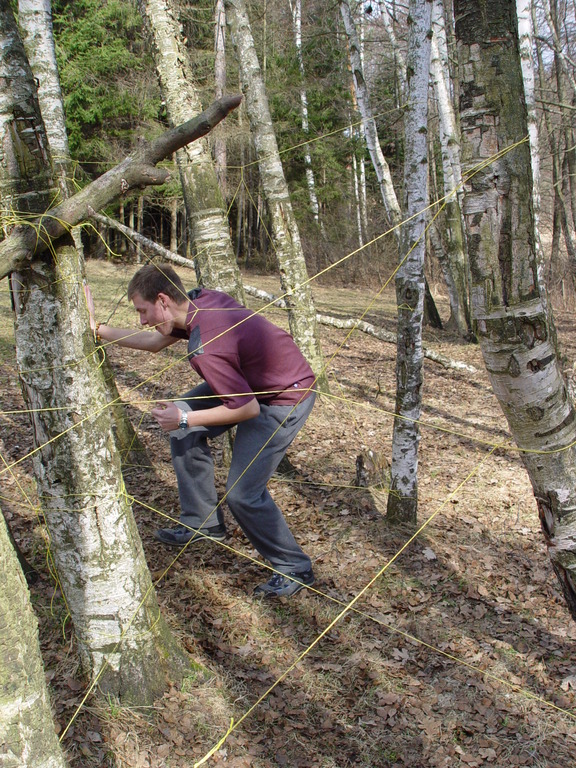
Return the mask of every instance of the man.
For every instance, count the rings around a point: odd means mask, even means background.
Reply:
[[[140,323],[153,331],[135,331],[102,324],[94,325],[98,339],[128,347],[155,353],[185,338],[188,342],[189,363],[204,381],[175,402],[163,402],[151,412],[163,430],[171,433],[171,452],[178,483],[181,508],[180,525],[156,531],[155,537],[164,544],[179,547],[209,539],[220,541],[227,535],[214,484],[214,468],[208,440],[237,425],[225,499],[233,515],[252,544],[276,571],[269,581],[256,587],[255,594],[267,597],[290,596],[315,582],[310,560],[296,542],[282,514],[267,490],[267,484],[290,444],[310,413],[315,399],[314,374],[290,335],[260,315],[249,310],[223,292],[197,288],[187,294],[180,278],[170,265],[146,265],[135,274],[128,286],[128,295],[140,317]]]

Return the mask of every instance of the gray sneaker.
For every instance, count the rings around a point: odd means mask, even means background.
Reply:
[[[208,528],[203,528],[198,530],[181,524],[173,528],[160,529],[154,532],[154,538],[167,546],[182,547],[192,541],[196,543],[209,540],[224,541],[226,537],[226,529],[224,525],[219,525]]]
[[[276,573],[271,577],[269,581],[256,587],[254,591],[254,595],[267,598],[289,596],[294,595],[306,586],[311,586],[316,581],[312,570],[302,572],[293,572],[286,574]]]

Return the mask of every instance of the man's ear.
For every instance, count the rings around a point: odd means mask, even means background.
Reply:
[[[170,301],[170,297],[166,294],[161,292],[157,295],[156,302],[159,302],[162,308],[166,308],[166,307]]]

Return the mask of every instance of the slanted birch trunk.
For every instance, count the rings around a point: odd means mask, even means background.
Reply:
[[[242,281],[231,242],[224,198],[219,187],[215,168],[206,138],[186,146],[177,154],[177,158],[187,215],[187,220],[190,227],[198,280],[201,285],[222,290],[243,301]],[[138,0],[138,6],[151,31],[156,66],[171,125],[177,125],[199,114],[202,109],[184,41],[181,26],[178,20],[173,0]]]
[[[74,625],[83,667],[94,682],[126,703],[149,704],[165,689],[167,678],[176,679],[186,667],[186,658],[161,616],[122,476],[119,458],[111,434],[110,413],[88,319],[75,248],[51,239],[68,231],[67,225],[77,224],[79,212],[85,219],[88,197],[96,208],[135,181],[132,158],[56,208],[49,209],[51,158],[36,96],[35,84],[8,2],[0,5],[0,77],[12,87],[0,90],[0,120],[1,176],[2,212],[9,202],[15,214],[3,217],[2,225],[12,230],[0,245],[3,277],[10,270],[14,297],[16,353],[25,401],[31,416],[36,446],[32,456],[38,492],[48,527],[52,552]],[[189,135],[185,126],[138,150],[164,157]],[[17,219],[19,203],[42,214],[41,221],[28,218],[28,225]],[[140,166],[139,181],[166,178],[149,163]],[[205,115],[187,128],[205,134],[211,126]]]
[[[0,633],[0,763],[7,768],[65,768],[66,764],[55,730],[38,637],[38,624],[32,608],[26,582],[14,551],[11,546],[3,515],[0,514]]]
[[[58,182],[62,198],[67,199],[76,191],[73,184],[74,166],[70,156],[53,34],[51,0],[18,0],[18,21],[25,50],[38,87],[38,100],[53,163],[54,175]],[[109,361],[104,352],[102,363],[102,369],[114,418],[114,435],[125,466],[129,464],[143,465],[149,463],[142,443],[132,425],[122,404]],[[80,280],[85,280],[85,271],[81,233],[80,228],[74,227],[72,234],[78,254],[78,271]]]
[[[394,228],[400,223],[402,216],[389,168],[382,151],[372,110],[369,91],[364,75],[360,44],[349,0],[341,0],[340,7],[345,29],[349,44],[349,53],[354,86],[358,106],[363,123],[366,144],[374,167],[389,225]],[[399,240],[399,234],[396,229],[396,236]]]
[[[515,0],[455,0],[455,11],[461,93],[460,106],[463,172],[475,167],[510,147],[510,151],[474,173],[466,183],[464,211],[468,235],[474,313],[483,356],[495,392],[530,477],[550,558],[572,615],[576,621],[576,412],[563,378],[555,344],[554,324],[538,280],[538,265],[534,242],[534,217],[531,204],[532,180],[525,105],[519,51]]]
[[[298,228],[292,207],[288,188],[279,153],[269,108],[268,101],[244,0],[225,0],[227,20],[238,59],[243,90],[259,167],[261,182],[270,217],[272,238],[282,286],[288,307],[290,330],[296,342],[317,376],[317,386],[321,389],[327,388],[327,382],[316,320],[316,315]]]
[[[428,202],[428,145],[427,130],[430,45],[431,3],[427,0],[411,0],[409,7],[409,30],[407,68],[407,106],[405,116],[404,208],[407,219],[401,227],[400,254],[401,262],[395,280],[398,309],[398,337],[396,367],[396,402],[393,434],[390,490],[387,506],[387,517],[393,523],[416,524],[418,501],[418,456],[423,354],[422,338],[425,286],[424,268],[425,246],[426,210]]]

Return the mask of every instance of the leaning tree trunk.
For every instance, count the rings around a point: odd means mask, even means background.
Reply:
[[[427,131],[431,4],[428,0],[411,0],[409,8],[409,30],[407,67],[408,79],[408,102],[405,115],[405,155],[404,178],[406,222],[401,227],[400,265],[395,279],[398,310],[398,337],[396,367],[396,401],[392,448],[391,479],[387,507],[387,518],[394,523],[416,524],[418,500],[418,455],[423,353],[422,344],[422,329],[425,287],[424,269],[426,212],[428,203],[427,164],[428,148]]]
[[[471,265],[473,309],[484,359],[494,389],[530,477],[549,554],[574,620],[576,615],[576,413],[564,381],[555,345],[553,320],[540,289],[531,203],[532,181],[529,144],[525,141],[527,126],[519,52],[515,0],[456,0],[455,8],[461,91],[460,107],[461,113],[463,170],[476,168],[465,185],[465,209]],[[505,154],[491,161],[494,155],[509,149]]]
[[[71,160],[65,123],[63,102],[57,65],[52,23],[51,0],[18,0],[18,21],[26,53],[38,86],[38,98],[42,117],[45,127],[55,175],[63,198],[69,198],[74,192],[74,164]],[[125,467],[132,464],[141,466],[149,464],[145,449],[122,404],[108,357],[104,353],[102,361],[102,369],[114,418],[114,435]],[[78,254],[78,268],[80,279],[84,279],[84,264],[81,231],[78,226],[71,231]]]
[[[342,0],[340,4],[341,13],[349,44],[349,54],[355,92],[359,110],[362,118],[366,143],[377,178],[382,198],[390,226],[396,227],[400,224],[402,217],[400,206],[394,189],[390,170],[383,153],[377,132],[376,123],[373,115],[368,87],[365,79],[359,40],[350,5],[350,0]],[[397,229],[396,237],[399,241],[399,234]]]
[[[123,482],[119,458],[111,436],[111,419],[88,319],[75,249],[51,239],[67,231],[67,224],[77,224],[79,212],[85,218],[89,199],[95,208],[137,180],[155,178],[155,164],[136,162],[134,156],[55,209],[48,210],[50,156],[36,96],[35,83],[8,3],[0,6],[0,77],[11,82],[11,88],[0,90],[0,144],[2,156],[8,160],[1,167],[3,212],[9,202],[15,212],[22,200],[42,213],[41,221],[27,218],[28,224],[19,224],[0,245],[0,262],[11,272],[14,293],[16,350],[23,391],[33,423],[36,447],[32,454],[39,495],[46,518],[59,577],[74,624],[82,662],[94,681],[126,702],[149,703],[164,689],[167,677],[179,675],[186,659],[160,615],[144,554]],[[189,136],[184,125],[138,150],[157,162]],[[204,115],[204,134],[210,129]]]
[[[289,192],[280,157],[269,108],[268,101],[244,0],[225,0],[227,17],[240,67],[241,78],[253,139],[255,145],[263,190],[271,220],[271,232],[283,290],[288,307],[290,330],[296,342],[317,376],[317,386],[321,389],[327,389],[327,382],[316,320],[316,315],[297,223],[292,207]]]
[[[165,687],[167,676],[178,674],[175,662],[184,660],[159,610],[136,525],[122,479],[120,458],[112,436],[112,419],[86,313],[82,282],[78,278],[77,253],[70,245],[55,248],[54,263],[36,261],[28,270],[11,275],[16,311],[15,333],[18,365],[26,404],[32,416],[36,447],[33,456],[35,476],[59,578],[74,625],[83,667],[92,680],[98,680],[100,688],[127,702],[149,704]]]
[[[0,724],[1,764],[7,768],[65,768],[65,762],[55,730],[39,643],[37,621],[31,606],[30,597],[22,571],[10,543],[3,516],[0,515],[0,631]]]
[[[177,155],[177,159],[188,220],[190,226],[199,284],[223,290],[243,302],[242,281],[231,242],[227,215],[223,196],[219,186],[215,168],[207,141],[202,140],[186,146]],[[152,34],[156,66],[171,125],[177,125],[199,114],[202,110],[181,29],[172,0],[138,0],[138,5],[143,16],[147,19]]]

